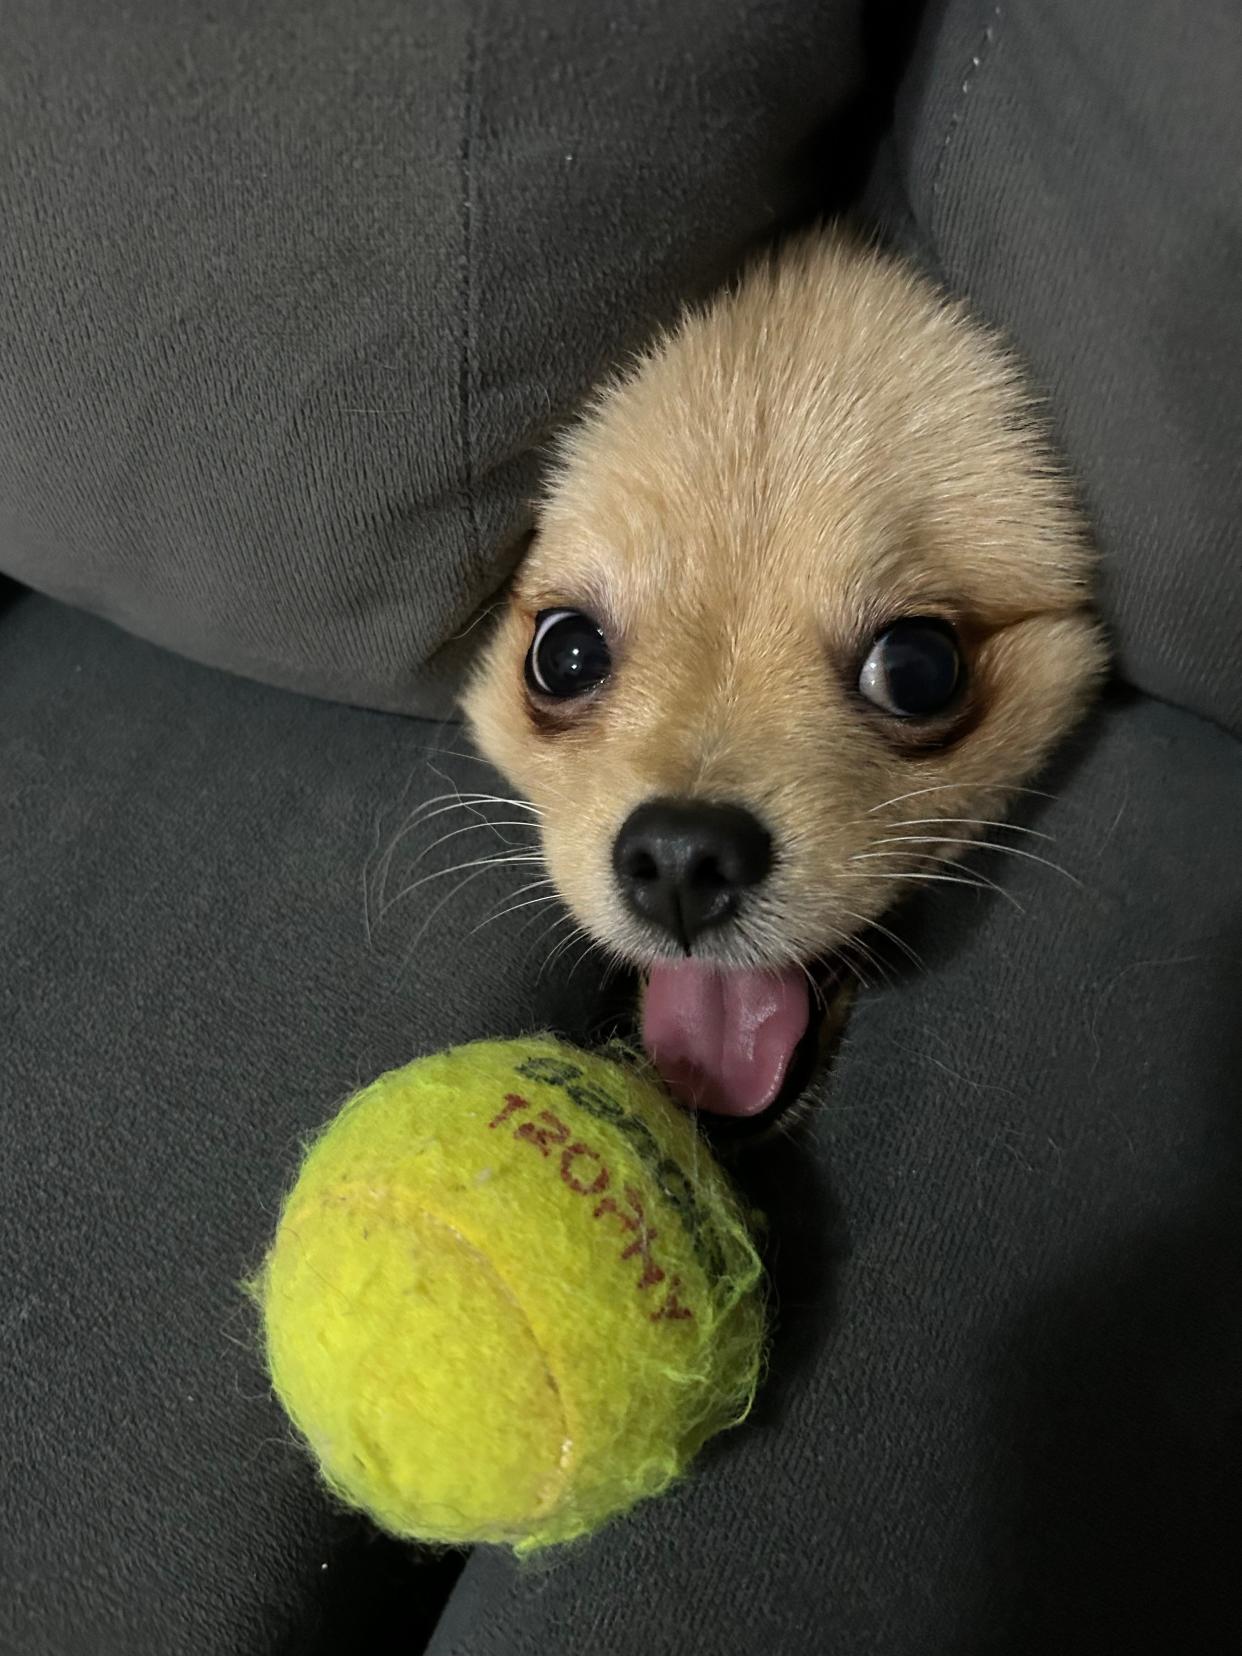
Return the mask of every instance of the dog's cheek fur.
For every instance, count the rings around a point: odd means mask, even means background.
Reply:
[[[1012,792],[1043,766],[1054,748],[1079,721],[1104,678],[1108,657],[1099,625],[1084,609],[1064,614],[1040,614],[996,631],[984,640],[972,666],[982,713],[972,739],[963,741],[950,775],[984,794],[994,793],[1002,810]]]
[[[524,661],[532,628],[525,607],[514,602],[490,642],[468,686],[463,705],[476,747],[539,810],[539,831],[547,868],[559,893],[602,941],[606,935],[605,904],[600,901],[604,887],[609,884],[616,775],[606,788],[599,783],[599,744],[597,722],[580,710],[558,727],[543,723],[533,712],[524,688]]]

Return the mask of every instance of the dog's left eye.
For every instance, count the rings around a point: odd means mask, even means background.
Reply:
[[[525,670],[528,687],[535,693],[560,699],[576,697],[595,687],[608,677],[611,667],[611,657],[602,630],[590,616],[574,610],[545,610],[536,617],[534,637],[526,658]]]
[[[958,693],[965,673],[959,644],[951,626],[937,619],[919,617],[896,621],[877,636],[861,668],[858,684],[859,692],[880,709],[902,719],[928,718],[944,710]]]

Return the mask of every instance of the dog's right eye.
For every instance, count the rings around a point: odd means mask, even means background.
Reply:
[[[914,617],[895,620],[876,637],[860,671],[858,687],[863,696],[881,710],[899,719],[927,719],[944,711],[959,692],[964,676],[962,656],[953,628],[934,617]]]
[[[536,694],[561,699],[577,697],[596,687],[606,679],[611,669],[611,658],[602,629],[590,616],[576,610],[559,609],[540,612],[535,621],[535,633],[524,664],[528,688]]]

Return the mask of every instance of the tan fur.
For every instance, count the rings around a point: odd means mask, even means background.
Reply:
[[[655,795],[694,796],[749,805],[773,830],[778,864],[733,925],[705,935],[695,950],[733,964],[783,964],[828,954],[912,887],[897,874],[945,871],[927,856],[954,857],[975,829],[955,819],[993,820],[1080,715],[1104,668],[1103,644],[1087,605],[1088,547],[1068,491],[1050,462],[1013,365],[993,337],[901,264],[833,234],[796,243],[656,345],[629,376],[606,390],[566,441],[510,605],[466,697],[479,747],[538,807],[550,875],[594,937],[638,966],[665,952],[624,908],[611,871],[612,840],[634,805]],[[858,663],[876,632],[897,616],[932,613],[955,621],[965,642],[972,689],[963,730],[940,751],[863,702],[854,689]],[[551,729],[532,721],[522,675],[535,612],[560,605],[585,609],[604,626],[613,654],[614,674],[596,695],[560,708]],[[921,832],[944,840],[902,848],[878,841]],[[944,818],[943,827],[896,826],[920,818]]]

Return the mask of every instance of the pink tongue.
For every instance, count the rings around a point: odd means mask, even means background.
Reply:
[[[643,1038],[647,1052],[667,1085],[687,1105],[733,1116],[751,1116],[765,1109],[777,1098],[794,1051],[809,1023],[810,1007],[806,976],[795,966],[779,971],[728,971],[691,959],[652,968],[644,1001]]]

